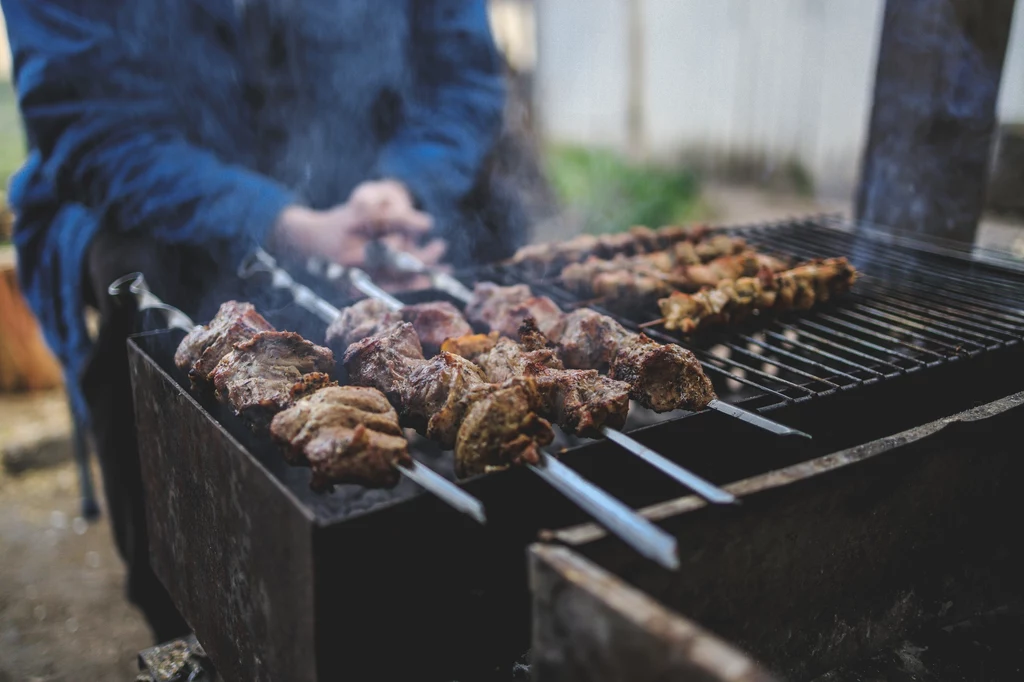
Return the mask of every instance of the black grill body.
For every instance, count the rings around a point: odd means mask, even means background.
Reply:
[[[584,522],[584,515],[523,469],[477,477],[463,484],[487,506],[489,524],[483,529],[405,483],[394,491],[366,491],[346,485],[329,495],[316,495],[308,490],[309,472],[288,467],[271,444],[254,438],[241,423],[211,400],[189,394],[187,379],[173,367],[172,355],[181,333],[163,332],[134,336],[129,346],[155,569],[226,680],[451,679],[511,676],[512,663],[529,646],[530,604],[524,551],[541,532]],[[626,427],[634,437],[718,484],[739,480],[894,434],[1017,391],[1024,382],[1022,275],[922,249],[880,244],[845,227],[815,221],[743,230],[749,240],[797,257],[846,255],[867,275],[850,296],[805,315],[766,320],[711,337],[678,340],[698,352],[722,397],[813,434],[813,440],[775,438],[717,413],[637,414]],[[606,443],[568,440],[562,460],[629,505],[639,507],[677,498],[686,490]],[[319,342],[325,325],[276,298],[251,298],[278,328],[295,330]],[[592,559],[610,566],[633,550],[611,539],[598,544]],[[460,274],[467,284],[486,279],[507,283],[520,279],[510,269],[488,268]],[[424,448],[416,457],[450,477],[450,455]],[[575,300],[553,282],[534,285],[568,307]],[[446,298],[438,292],[422,291],[398,296],[407,303]],[[319,285],[326,296],[342,306],[346,296]],[[618,317],[629,327],[653,317],[647,319]]]

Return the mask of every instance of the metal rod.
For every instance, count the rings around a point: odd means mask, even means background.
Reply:
[[[136,300],[138,310],[158,310],[165,314],[168,328],[190,332],[198,327],[195,322],[183,312],[177,308],[165,303],[150,290],[142,272],[135,272],[119,278],[108,286],[108,294],[113,297],[118,298],[125,294],[125,288],[127,284],[127,292],[133,296]]]
[[[454,509],[468,515],[482,525],[486,525],[487,521],[483,503],[452,482],[417,461],[413,460],[411,464],[397,467],[400,473],[416,483],[429,492],[442,500]]]
[[[670,570],[678,570],[679,564],[676,539],[607,493],[591,483],[553,457],[543,453],[540,465],[527,465],[529,469],[589,514],[603,526],[643,555]]]
[[[722,401],[718,399],[714,399],[708,404],[708,408],[738,419],[752,425],[775,434],[785,436],[799,436],[807,438],[812,438],[809,434],[765,418],[759,415]]]
[[[687,487],[707,501],[717,504],[731,504],[739,502],[735,496],[710,483],[668,459],[662,455],[625,434],[617,430],[605,427],[601,431],[609,440],[628,450],[641,459]]]
[[[329,324],[340,315],[340,311],[316,294],[309,288],[295,282],[289,274],[277,265],[276,261],[262,249],[258,249],[240,265],[238,273],[240,277],[246,278],[260,272],[272,275],[272,285],[277,288],[282,288],[291,292],[296,303],[316,315]],[[412,465],[397,468],[401,473],[458,511],[469,515],[482,524],[487,524],[483,503],[459,487],[414,460]],[[392,298],[400,309],[403,304]],[[357,272],[363,275],[369,280],[365,273]]]

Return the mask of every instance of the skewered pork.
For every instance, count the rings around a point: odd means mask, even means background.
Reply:
[[[695,292],[705,286],[713,286],[725,279],[756,275],[763,266],[777,272],[785,269],[786,263],[774,257],[749,251],[720,256],[708,262],[693,264],[682,261],[676,255],[664,251],[659,253],[630,257],[620,257],[610,260],[590,259],[582,263],[570,265],[562,270],[561,279],[564,286],[578,295],[589,298],[601,298],[620,310],[635,306],[647,306],[675,291]],[[743,241],[723,236],[730,244],[743,246]],[[688,242],[676,246],[694,247]]]
[[[521,324],[526,317],[533,317],[540,331],[550,339],[557,339],[561,334],[563,312],[549,297],[536,297],[527,285],[517,285],[504,287],[488,282],[480,282],[474,287],[473,298],[467,305],[465,312],[467,318],[503,335],[516,338]]]
[[[393,487],[400,478],[396,466],[411,463],[406,439],[399,424],[398,415],[384,396],[377,390],[363,387],[334,385],[322,388],[300,399],[272,419],[270,430],[273,439],[283,447],[290,465],[309,465],[313,474],[311,486],[316,490],[328,489],[334,483],[352,483],[373,487]]]
[[[857,279],[857,271],[844,257],[813,261],[779,273],[764,269],[756,276],[720,281],[717,286],[694,294],[675,293],[659,301],[666,328],[691,333],[701,328],[718,324],[736,323],[754,313],[809,309],[849,290]]]
[[[630,388],[629,384],[602,376],[595,370],[565,369],[557,353],[536,327],[532,318],[526,318],[520,331],[521,344],[495,333],[486,336],[476,335],[446,341],[444,348],[470,359],[485,372],[488,380],[497,383],[505,382],[517,377],[529,377],[535,380],[542,402],[541,415],[572,433],[586,437],[597,437],[604,426],[619,428],[624,425],[628,413]]]
[[[500,385],[488,382],[480,368],[464,358],[444,351],[427,361],[412,324],[399,322],[380,334],[362,340],[349,347],[344,356],[344,363],[353,384],[375,387],[381,391],[398,410],[405,422],[444,447],[455,447],[456,472],[461,477],[516,463],[540,461],[538,448],[554,440],[550,424],[535,413],[541,401],[535,381],[529,377],[518,377]]]
[[[211,373],[210,378],[216,390],[218,400],[231,406],[238,415],[247,419],[258,429],[267,426],[274,415],[299,398],[331,383],[328,373],[334,368],[334,357],[329,349],[315,345],[292,332],[267,331],[258,333],[248,340],[236,343],[233,350],[222,358]]]
[[[426,354],[432,355],[437,353],[445,339],[458,337],[472,333],[472,329],[457,308],[447,302],[431,302],[406,306],[399,311],[394,311],[384,302],[377,299],[366,299],[342,310],[341,314],[327,329],[327,344],[342,352],[355,342],[382,332],[398,322],[408,322],[412,324]]]
[[[580,262],[591,256],[610,258],[619,254],[631,255],[661,250],[683,241],[699,242],[708,234],[708,228],[704,226],[666,226],[655,230],[637,225],[625,233],[597,236],[584,234],[564,242],[527,245],[516,252],[509,262],[531,277],[549,277],[555,275],[568,264]]]
[[[274,330],[273,326],[257,312],[252,304],[229,301],[221,305],[217,313],[208,325],[198,328],[187,334],[177,348],[174,359],[177,367],[182,370],[188,372],[193,385],[197,386],[207,381],[210,374],[221,359],[231,351],[236,343],[251,339],[256,333]]]
[[[536,306],[545,318],[545,326],[538,325],[543,334],[559,345],[560,355],[566,367],[577,369],[608,369],[609,377],[625,381],[631,385],[631,397],[650,409],[661,412],[677,409],[702,410],[715,396],[711,383],[693,354],[677,346],[664,347],[644,335],[631,332],[609,317],[588,309],[581,309],[566,315],[548,297],[534,297],[527,285],[502,287],[489,283],[478,283],[474,290],[474,300],[465,308],[471,320],[490,326],[492,330],[504,333],[514,323],[522,324]]]

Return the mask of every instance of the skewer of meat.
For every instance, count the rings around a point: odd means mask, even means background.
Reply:
[[[786,263],[776,258],[749,250],[727,255],[723,255],[704,263],[691,264],[680,261],[668,251],[627,258],[617,258],[610,260],[589,259],[582,263],[569,265],[561,271],[561,282],[566,288],[582,297],[606,300],[619,307],[647,306],[675,291],[695,292],[705,286],[714,286],[721,280],[756,275],[763,267],[778,272],[786,268]],[[688,242],[677,246],[692,246]]]
[[[625,232],[599,236],[584,234],[563,242],[527,245],[519,249],[506,263],[516,267],[524,274],[531,277],[548,277],[558,274],[566,265],[583,261],[589,257],[610,258],[618,254],[631,255],[660,251],[680,242],[700,242],[708,236],[709,230],[706,226],[667,226],[655,229],[637,225]]]
[[[659,306],[664,317],[657,322],[669,329],[689,333],[714,325],[736,323],[755,313],[795,310],[807,310],[849,290],[859,276],[856,270],[844,257],[809,262],[779,273],[763,270],[757,276],[723,280],[716,287],[706,289],[694,294],[675,293],[659,301]]]
[[[481,370],[463,358],[444,352],[424,363],[422,350],[411,324],[403,322],[349,347],[345,353],[345,363],[350,373],[374,385],[425,431],[450,439],[452,423],[461,419],[462,426],[457,430],[455,447],[473,447],[479,442],[503,445],[506,463],[509,454],[596,519],[643,555],[672,570],[679,566],[675,539],[541,450],[538,464],[528,461],[532,451],[524,449],[525,441],[507,441],[503,435],[523,428],[523,423],[508,417],[523,414],[523,401],[536,405],[538,398],[531,389],[532,379],[520,379],[496,392],[494,384],[487,383]],[[306,295],[313,292],[293,281],[268,254],[258,251],[241,275],[263,270],[272,274],[274,285],[302,295],[295,300],[329,324],[343,313],[321,299],[312,302]],[[400,310],[404,305],[382,290],[375,297],[389,302],[392,310]],[[471,461],[467,458],[466,467],[487,467],[487,460]],[[481,392],[496,395],[491,401],[478,397]],[[527,431],[537,429],[540,422],[530,420]],[[433,387],[434,393],[422,387]]]
[[[374,405],[365,388],[353,391],[351,387],[326,386],[299,400],[275,416],[269,428],[277,440],[287,439],[289,449],[286,457],[290,462],[308,464],[313,470],[313,487],[326,486],[334,482],[362,482],[367,485],[387,484],[394,475],[394,468],[457,510],[469,515],[482,524],[487,522],[482,502],[408,456],[406,439],[396,440],[397,413],[379,410],[379,401]],[[206,327],[197,325],[179,310],[162,302],[150,292],[140,272],[119,279],[109,287],[110,296],[122,296],[125,289],[136,298],[139,310],[156,309],[166,312],[168,327],[185,331],[186,335],[175,354],[175,365],[190,373],[190,380],[202,386],[204,367],[212,373],[223,358],[233,352],[235,343],[250,341],[259,333],[273,332],[273,327],[249,304],[230,302],[223,304],[214,320]],[[310,418],[309,424],[297,432],[290,431],[290,409]],[[313,355],[326,356],[327,349],[314,350]]]

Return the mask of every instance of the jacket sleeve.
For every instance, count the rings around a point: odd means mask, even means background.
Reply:
[[[403,122],[393,139],[384,149],[378,164],[378,175],[402,180],[422,204],[431,212],[449,207],[469,192],[484,158],[489,151],[500,128],[504,99],[504,86],[501,62],[489,29],[485,0],[413,0],[413,62],[416,66],[414,101],[407,103]]]
[[[123,14],[147,3],[100,0],[2,0],[14,61],[16,86],[29,140],[41,156],[41,171],[55,186],[58,196],[92,209],[103,223],[123,229],[144,229],[168,243],[202,243],[217,237],[233,241],[263,240],[291,198],[283,187],[263,176],[220,160],[215,154],[191,143],[175,113],[183,103],[172,101],[154,66],[171,56],[147,51],[144,40],[130,40],[119,34]]]

